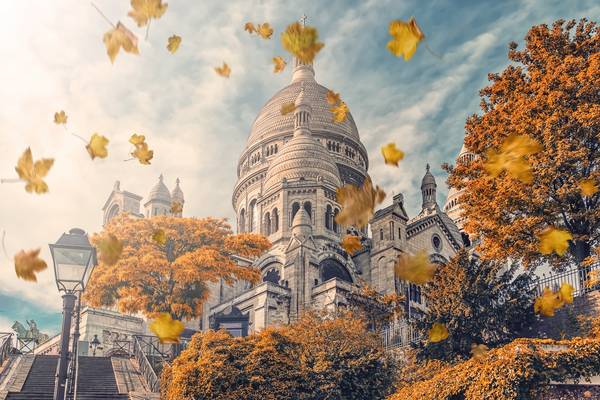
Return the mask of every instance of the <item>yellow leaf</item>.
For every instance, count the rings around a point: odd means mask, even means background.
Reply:
[[[591,288],[595,286],[600,284],[600,270],[595,270],[590,272],[587,278],[588,278],[585,285],[586,288]]]
[[[138,42],[137,37],[122,24],[119,22],[116,28],[112,29],[104,34],[103,40],[112,64],[113,63],[121,47],[126,52],[134,54],[140,54],[137,46]]]
[[[100,239],[97,244],[97,247],[99,251],[99,258],[102,263],[109,266],[116,264],[121,256],[124,246],[122,242],[118,240],[116,236],[112,234],[108,234],[108,235]]]
[[[417,24],[415,19],[413,17],[407,22],[400,20],[395,20],[390,23],[389,28],[389,33],[393,38],[387,43],[387,48],[391,53],[397,57],[403,56],[404,60],[406,61],[410,60],[416,51],[418,45],[425,37],[421,30]]]
[[[149,328],[159,339],[161,343],[179,343],[179,337],[183,332],[185,328],[184,324],[180,321],[172,319],[171,315],[167,313],[161,313],[156,319],[149,324]]]
[[[344,122],[346,119],[349,112],[349,110],[345,102],[344,101],[340,101],[340,103],[336,106],[332,107],[330,110],[333,114],[333,120],[338,123]]]
[[[96,157],[101,158],[106,158],[108,154],[106,147],[109,142],[109,140],[105,137],[96,133],[91,136],[89,144],[85,146],[92,160],[96,158]]]
[[[474,343],[471,346],[471,353],[473,357],[474,358],[480,360],[484,358],[489,349],[485,344],[480,344],[478,345]]]
[[[231,71],[230,67],[224,62],[222,67],[216,67],[214,68],[217,73],[221,76],[224,77],[229,78]]]
[[[15,268],[16,276],[26,281],[37,282],[37,278],[36,273],[46,269],[47,265],[45,261],[39,258],[40,249],[26,251],[22,250],[14,256]]]
[[[318,33],[316,29],[312,27],[306,27],[298,22],[290,24],[282,34],[281,37],[282,46],[299,60],[303,63],[308,64],[312,63],[316,55],[324,46],[323,42],[318,42]]]
[[[173,214],[177,214],[182,213],[183,207],[184,206],[180,203],[175,201],[171,203],[171,213]]]
[[[561,300],[558,294],[554,292],[548,288],[545,288],[543,293],[541,296],[537,297],[534,303],[534,312],[539,313],[544,316],[550,317],[554,316],[556,309],[560,308],[564,304]]]
[[[399,279],[411,282],[420,285],[425,284],[433,278],[436,269],[436,265],[430,262],[429,258],[426,252],[422,250],[413,255],[403,254],[399,257],[395,267],[395,276]]]
[[[153,150],[149,150],[147,143],[143,143],[135,146],[137,147],[135,149],[131,154],[134,158],[138,159],[141,164],[148,165],[150,164],[150,161],[153,157]]]
[[[244,30],[245,30],[251,34],[257,31],[253,23],[251,22],[246,22],[245,27],[244,25]]]
[[[341,245],[348,254],[353,255],[357,252],[363,248],[359,236],[351,235],[346,235],[342,238]]]
[[[583,397],[586,398],[592,398],[593,395],[591,391],[587,390],[583,392]]]
[[[558,293],[560,299],[562,303],[568,304],[572,304],[573,302],[573,297],[574,287],[568,283],[564,282],[561,286]]]
[[[165,231],[162,229],[158,229],[153,233],[152,238],[152,240],[157,243],[163,245],[165,245],[167,241],[167,237]]]
[[[131,0],[131,4],[132,10],[128,12],[128,16],[130,16],[137,23],[138,27],[142,27],[146,25],[151,18],[155,19],[159,18],[167,11],[168,3],[162,4],[162,0]]]
[[[143,144],[145,141],[145,136],[143,135],[132,134],[132,135],[129,140],[130,143],[137,146],[138,145]]]
[[[20,179],[24,180],[26,184],[25,190],[30,193],[33,192],[39,194],[48,192],[48,187],[43,179],[47,174],[54,162],[54,159],[43,159],[33,162],[32,154],[30,148],[27,148],[17,162],[15,169]]]
[[[258,35],[262,37],[264,39],[270,39],[273,33],[273,29],[271,28],[269,23],[266,22],[262,24],[259,24],[256,31]]]
[[[182,39],[179,35],[173,35],[168,38],[168,40],[167,49],[173,54],[177,51],[181,43]]]
[[[337,93],[331,90],[328,90],[327,95],[327,103],[333,106],[339,103],[341,100],[339,93]]]
[[[381,152],[384,158],[386,164],[391,165],[398,166],[399,161],[404,158],[404,154],[401,150],[397,149],[395,143],[390,143],[381,147]]]
[[[444,340],[448,338],[449,334],[448,330],[444,324],[439,323],[435,322],[437,323],[434,323],[429,331],[429,341],[433,343],[439,342]]]
[[[294,111],[296,107],[293,101],[288,103],[286,103],[282,104],[280,112],[281,112],[281,115],[285,115]]]
[[[554,228],[549,228],[537,235],[540,242],[539,249],[542,254],[550,254],[554,252],[560,256],[564,255],[567,250],[569,246],[569,240],[573,239],[571,233],[565,230]]]
[[[349,184],[337,189],[337,201],[342,207],[342,209],[335,219],[338,224],[348,226],[352,225],[357,228],[361,228],[367,225],[373,215],[375,207],[383,201],[386,195],[384,191],[378,186],[374,188],[370,177],[367,177],[361,187]]]
[[[541,145],[536,141],[527,135],[510,135],[504,141],[499,150],[489,148],[486,152],[487,161],[484,163],[484,167],[490,176],[495,178],[505,169],[507,174],[525,183],[531,183],[533,179],[529,162],[523,158],[538,152],[542,149]]]
[[[599,188],[595,180],[591,178],[589,179],[583,179],[578,182],[578,185],[582,195],[590,197],[591,196],[598,192]]]
[[[66,114],[64,110],[59,111],[61,112],[55,112],[54,117],[54,123],[59,124],[66,124],[68,116]]]
[[[274,64],[274,68],[273,72],[276,73],[278,73],[284,70],[287,64],[285,60],[280,56],[277,56],[272,59]]]

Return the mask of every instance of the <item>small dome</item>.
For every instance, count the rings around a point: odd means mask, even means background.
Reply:
[[[171,201],[171,196],[169,191],[163,181],[163,175],[161,174],[158,181],[151,190],[148,197],[148,201],[161,200],[170,203]]]
[[[293,219],[292,226],[292,233],[298,235],[302,235],[306,236],[312,233],[312,224],[311,219],[306,210],[302,207],[300,207]]]
[[[172,201],[176,201],[182,204],[184,203],[184,195],[180,187],[180,180],[178,177],[176,180],[176,186],[173,190],[171,194]]]
[[[423,188],[426,186],[437,186],[436,184],[435,177],[431,174],[430,170],[430,166],[428,163],[426,167],[426,172],[422,180],[421,188]]]

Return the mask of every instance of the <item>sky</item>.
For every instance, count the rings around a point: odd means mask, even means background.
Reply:
[[[119,20],[140,37],[140,55],[120,53],[111,65],[101,38],[110,27],[87,0],[7,0],[3,2],[3,22],[0,26],[0,81],[0,178],[16,178],[15,163],[26,148],[31,147],[34,158],[55,158],[55,163],[48,175],[49,194],[26,194],[23,183],[0,184],[0,234],[4,233],[4,245],[0,253],[0,332],[9,330],[14,320],[36,319],[41,330],[52,334],[59,330],[61,302],[51,267],[39,274],[37,284],[17,279],[12,258],[19,250],[42,248],[41,256],[51,265],[48,245],[74,226],[91,233],[101,230],[102,207],[117,179],[122,188],[145,197],[162,172],[170,190],[179,176],[186,200],[184,216],[215,216],[233,218],[231,195],[236,179],[236,166],[256,115],[269,98],[291,80],[291,67],[277,75],[272,72],[271,58],[278,55],[290,59],[280,45],[280,32],[306,13],[308,25],[316,27],[325,46],[315,61],[316,81],[340,93],[350,109],[369,154],[371,177],[389,193],[403,192],[410,217],[420,210],[420,181],[429,162],[438,184],[438,203],[443,204],[447,191],[442,162],[453,162],[461,146],[466,116],[479,112],[479,90],[487,85],[487,73],[499,72],[508,65],[508,43],[515,40],[520,46],[529,27],[562,19],[598,18],[600,5],[592,0],[427,1],[369,0],[351,1],[216,0],[169,0],[165,16],[151,23],[148,38],[144,41],[145,28],[139,28],[128,15],[128,0],[94,0],[96,5],[114,25]],[[406,20],[413,15],[427,37],[410,61],[394,57],[386,49],[388,24],[393,18]],[[149,167],[128,160],[130,134],[144,134],[155,155]],[[71,133],[87,138],[96,132],[110,138],[108,158],[91,160],[84,147],[85,143]],[[385,166],[378,148],[393,141],[407,154],[398,169]],[[242,29],[246,21],[270,23],[276,31],[270,41],[251,36]],[[167,38],[174,33],[182,37],[181,48],[173,55],[166,50]],[[53,123],[53,114],[64,109],[69,117],[66,129]],[[226,61],[232,69],[230,80],[220,77],[212,70]]]

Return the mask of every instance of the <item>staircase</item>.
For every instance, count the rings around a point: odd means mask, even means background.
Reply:
[[[9,392],[6,398],[8,400],[37,399],[38,400],[52,400],[53,396],[56,370],[59,356],[40,355],[35,357],[32,364],[26,379],[20,392],[16,393]]]

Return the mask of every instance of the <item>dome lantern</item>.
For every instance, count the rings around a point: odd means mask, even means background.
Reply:
[[[430,166],[428,163],[426,166],[426,172],[422,180],[421,188],[423,201],[422,204],[422,208],[425,209],[433,208],[437,204],[436,195],[436,191],[437,185],[434,177],[430,171]]]

